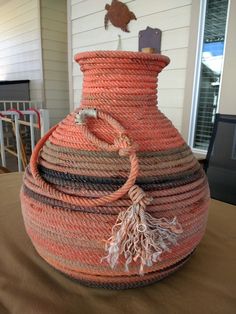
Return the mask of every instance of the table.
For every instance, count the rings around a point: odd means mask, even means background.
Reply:
[[[75,281],[68,278],[54,269],[41,259],[35,251],[24,229],[19,200],[19,192],[23,175],[16,173],[0,175],[0,267],[0,314],[6,314],[90,314],[170,314],[196,314],[231,314],[236,313],[236,206],[212,200],[211,204],[207,231],[205,236],[195,253],[182,269],[169,277],[153,285],[137,289],[118,291],[114,291],[84,287]]]

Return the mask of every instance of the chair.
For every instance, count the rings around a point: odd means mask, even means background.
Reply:
[[[214,126],[212,135],[204,166],[208,179],[212,198],[236,205],[236,116],[234,115],[216,114]]]
[[[0,166],[0,174],[7,173],[11,172],[6,168],[2,166]]]

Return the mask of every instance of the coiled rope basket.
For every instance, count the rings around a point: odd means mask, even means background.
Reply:
[[[157,106],[157,75],[169,62],[169,58],[162,55],[131,52],[105,51],[78,53],[75,58],[84,73],[83,92],[80,107],[51,129],[38,143],[33,152],[29,166],[25,173],[21,196],[22,211],[27,232],[34,246],[43,259],[60,271],[87,285],[106,288],[123,289],[146,285],[159,280],[175,271],[185,263],[201,240],[206,226],[209,197],[209,191],[207,181],[203,171],[189,148],[173,125],[160,111]]]

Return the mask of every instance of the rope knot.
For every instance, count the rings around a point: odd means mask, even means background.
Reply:
[[[142,208],[144,208],[149,205],[152,201],[153,200],[152,197],[148,197],[144,191],[137,185],[135,185],[131,187],[128,193],[129,196],[132,201],[133,204],[140,204]]]
[[[132,263],[139,263],[139,274],[144,275],[144,267],[150,267],[159,260],[163,252],[170,251],[170,246],[177,244],[177,238],[183,231],[181,226],[176,217],[172,221],[164,217],[160,218],[154,217],[144,209],[152,201],[138,185],[134,185],[129,191],[128,193],[133,203],[126,211],[120,212],[114,226],[112,228],[112,235],[106,242],[105,248],[107,255],[100,261],[107,260],[111,267],[114,268],[119,262],[119,258],[122,254],[125,259],[125,270],[129,272],[129,265]]]
[[[125,134],[121,134],[119,137],[114,140],[114,144],[117,148],[120,156],[125,157],[125,156],[129,156],[135,153],[138,147],[137,144],[133,143],[130,138],[126,135]]]

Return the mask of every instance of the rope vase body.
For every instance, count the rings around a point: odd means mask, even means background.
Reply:
[[[173,125],[160,111],[157,106],[157,75],[169,62],[168,58],[161,55],[130,52],[99,51],[79,54],[74,56],[84,74],[83,91],[80,107],[49,131],[38,143],[32,155],[30,164],[25,173],[21,196],[22,212],[27,232],[38,253],[55,268],[87,285],[118,289],[122,289],[145,285],[159,280],[175,271],[187,261],[199,243],[205,231],[209,199],[209,191],[205,174],[189,148]]]

